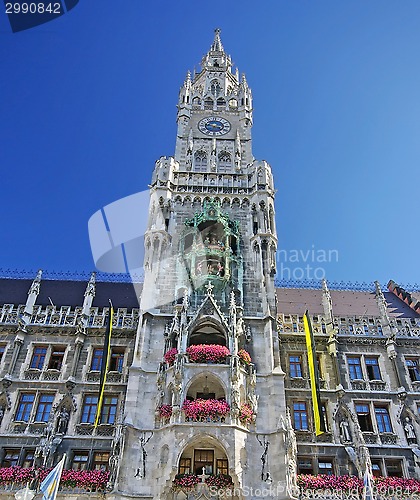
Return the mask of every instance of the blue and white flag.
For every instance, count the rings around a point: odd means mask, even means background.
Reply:
[[[366,468],[363,481],[363,500],[373,500],[375,499],[373,491],[373,479],[371,469],[371,467],[367,466],[366,467]]]
[[[64,455],[60,462],[50,472],[41,484],[40,489],[43,494],[43,500],[55,500],[58,490],[62,472],[66,455]]]

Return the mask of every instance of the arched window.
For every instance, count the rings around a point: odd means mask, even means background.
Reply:
[[[211,83],[210,90],[212,95],[216,96],[215,97],[219,96],[222,90],[220,83],[216,80],[213,80]]]
[[[226,346],[226,338],[225,334],[217,329],[214,325],[210,324],[203,324],[197,328],[194,332],[192,332],[189,338],[188,346],[195,345],[205,345],[214,344],[224,346]]]
[[[218,161],[218,171],[222,173],[227,172],[231,170],[232,163],[232,159],[230,154],[227,152],[222,152],[219,154]]]
[[[197,151],[194,156],[194,170],[197,172],[206,172],[207,170],[207,155],[205,151]]]
[[[210,98],[206,98],[204,102],[204,108],[207,109],[213,109],[213,100]]]
[[[192,101],[192,104],[195,106],[199,106],[201,105],[201,101],[199,97],[194,97]]]
[[[223,109],[226,105],[226,103],[225,99],[221,98],[218,98],[217,101],[217,106],[219,107],[223,107]]]

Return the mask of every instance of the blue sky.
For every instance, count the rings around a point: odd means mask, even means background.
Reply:
[[[400,283],[420,283],[420,269],[415,263],[420,237],[416,222],[419,205],[417,176],[420,157],[420,3],[416,1],[301,1],[227,2],[202,5],[196,2],[82,0],[72,11],[53,22],[12,35],[5,13],[0,14],[0,162],[3,181],[0,201],[3,218],[0,268],[93,271],[87,227],[88,218],[104,205],[147,188],[156,158],[174,153],[177,93],[188,69],[195,67],[212,42],[214,27],[221,27],[223,45],[253,87],[254,107],[254,157],[271,162],[275,178],[279,247],[285,250],[337,250],[339,259],[323,265],[331,281],[387,281],[391,278]]]

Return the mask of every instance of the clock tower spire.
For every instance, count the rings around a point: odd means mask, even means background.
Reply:
[[[193,171],[211,171],[223,173],[229,171],[245,171],[247,165],[253,162],[251,143],[252,109],[252,93],[243,74],[239,80],[239,70],[234,71],[231,57],[225,52],[220,36],[220,29],[216,29],[214,40],[209,50],[201,60],[201,71],[192,80],[189,72],[179,94],[177,121],[178,129],[175,159],[180,163],[180,170]],[[237,144],[241,144],[241,151],[237,149]],[[214,142],[216,138],[216,149],[213,148]]]
[[[149,223],[145,235],[144,279],[140,307],[140,319],[127,393],[126,412],[134,426],[127,431],[125,445],[126,453],[120,468],[119,484],[124,486],[128,496],[174,500],[186,494],[172,491],[180,474],[192,474],[204,481],[210,474],[230,478],[237,492],[258,488],[262,491],[270,484],[280,486],[276,499],[286,500],[286,468],[283,430],[279,427],[279,414],[285,414],[284,373],[281,368],[275,319],[275,299],[274,278],[277,241],[274,212],[274,189],[271,168],[267,162],[254,160],[251,147],[252,95],[245,77],[236,70],[220,39],[220,30],[216,30],[210,49],[202,59],[200,72],[192,76],[189,71],[179,93],[177,120],[178,127],[174,157],[161,157],[156,162],[150,187]],[[210,498],[207,481],[188,493],[188,498],[197,500],[203,496]],[[146,472],[144,445],[156,458],[160,466]],[[212,416],[188,414],[190,404],[198,408],[210,406]],[[221,404],[223,415],[212,415]],[[193,352],[209,353],[195,359]],[[141,456],[140,468],[133,469]]]

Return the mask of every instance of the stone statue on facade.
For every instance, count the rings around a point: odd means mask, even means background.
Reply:
[[[340,421],[339,425],[340,429],[340,437],[342,442],[344,443],[348,443],[352,442],[351,434],[349,429],[349,425],[348,421],[344,418]]]
[[[107,486],[109,490],[114,486],[118,471],[118,467],[120,459],[121,454],[123,449],[124,433],[125,428],[121,424],[117,424],[115,436],[113,440],[112,445],[111,452],[109,460],[109,466],[110,474]]]
[[[258,410],[258,402],[259,396],[256,395],[254,390],[251,386],[251,388],[248,393],[248,401],[250,406],[253,411],[254,414],[256,414]]]
[[[231,406],[232,412],[235,416],[239,414],[240,402],[240,392],[238,387],[237,384],[233,384],[231,390]]]
[[[292,425],[290,411],[287,407],[286,420],[281,415],[280,419],[281,427],[283,431],[285,439],[285,447],[286,453],[285,457],[286,467],[286,481],[287,491],[293,499],[299,495],[299,489],[297,483],[297,444],[295,432]]]
[[[234,355],[232,356],[231,357],[230,367],[231,369],[231,378],[232,382],[236,382],[239,378],[239,360],[238,356]]]
[[[61,434],[65,434],[67,431],[70,418],[70,414],[66,407],[62,407],[58,416],[57,423],[57,433]]]
[[[53,424],[50,420],[44,429],[43,434],[40,439],[38,446],[36,448],[34,455],[34,466],[40,466],[47,467],[53,464],[55,455],[58,447],[62,441],[62,437],[56,437]]]
[[[414,429],[414,427],[411,422],[409,417],[407,415],[404,420],[403,427],[407,438],[407,442],[410,444],[416,443],[417,441],[416,435]]]

